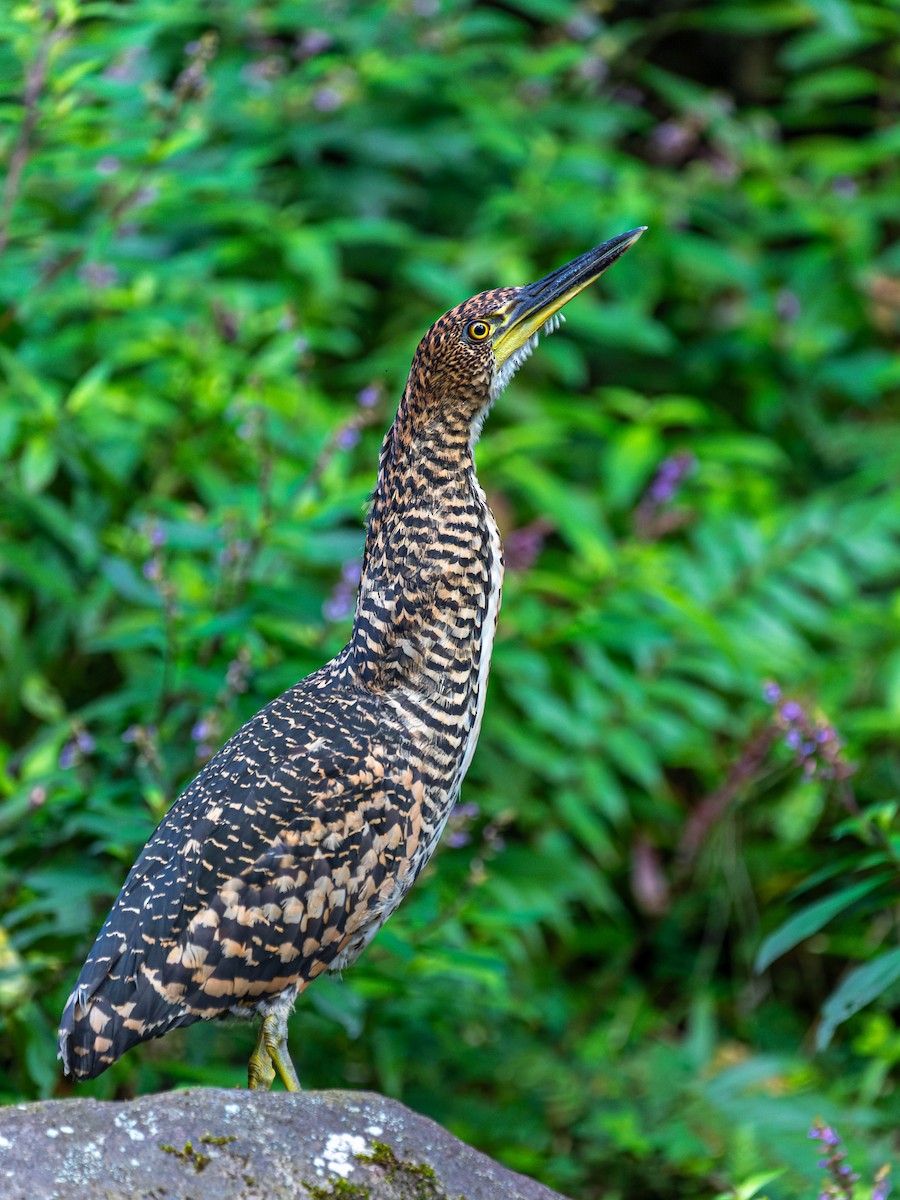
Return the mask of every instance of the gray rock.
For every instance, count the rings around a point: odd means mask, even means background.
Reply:
[[[511,1172],[396,1101],[367,1093],[332,1091],[294,1094],[195,1089],[148,1096],[122,1103],[77,1099],[26,1104],[0,1109],[0,1196],[8,1200],[296,1200],[459,1200],[561,1200],[558,1194],[523,1176]]]

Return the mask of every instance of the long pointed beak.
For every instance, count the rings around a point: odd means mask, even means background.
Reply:
[[[617,236],[552,272],[537,282],[520,288],[508,308],[502,327],[495,335],[493,343],[495,362],[500,366],[514,355],[551,318],[574,297],[597,279],[639,239],[647,227],[639,227]]]

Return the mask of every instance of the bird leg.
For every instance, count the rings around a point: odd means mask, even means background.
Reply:
[[[275,1077],[275,1070],[271,1056],[265,1044],[265,1018],[260,1027],[254,1050],[248,1062],[248,1086],[250,1090],[268,1091]]]
[[[281,1010],[267,1015],[263,1022],[265,1045],[275,1069],[287,1091],[297,1092],[301,1090],[299,1079],[289,1054],[287,1026],[287,1011]]]
[[[248,1065],[248,1083],[251,1090],[268,1090],[277,1073],[287,1091],[295,1092],[301,1090],[299,1079],[289,1054],[287,1035],[287,1014],[283,1012],[270,1012],[264,1018],[261,1024],[255,1048]]]

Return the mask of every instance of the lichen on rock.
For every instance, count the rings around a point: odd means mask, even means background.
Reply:
[[[271,1093],[197,1089],[143,1097],[123,1103],[78,1099],[19,1105],[0,1110],[0,1195],[9,1200],[83,1200],[86,1195],[112,1200],[149,1200],[190,1195],[191,1200],[433,1200],[561,1200],[558,1194],[530,1179],[510,1171],[396,1101],[368,1093],[338,1092]]]

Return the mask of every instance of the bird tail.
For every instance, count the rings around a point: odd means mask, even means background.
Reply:
[[[60,1021],[58,1051],[64,1073],[80,1080],[96,1078],[137,1043],[164,1034],[171,1028],[193,1022],[198,1016],[175,1008],[149,987],[139,974],[126,980],[102,978],[95,984],[80,980],[67,1001]]]

